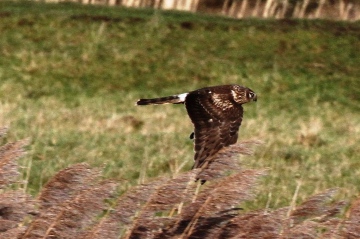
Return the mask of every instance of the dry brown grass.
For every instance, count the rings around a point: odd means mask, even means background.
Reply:
[[[0,153],[0,238],[125,238],[325,238],[360,238],[360,200],[356,199],[345,213],[346,203],[342,201],[338,202],[333,200],[336,189],[330,189],[309,198],[297,207],[293,205],[275,210],[263,209],[244,212],[240,207],[244,202],[253,198],[256,187],[257,178],[265,174],[265,170],[253,169],[245,169],[236,163],[238,154],[250,154],[252,146],[259,142],[243,142],[220,151],[206,169],[198,169],[178,174],[175,178],[160,177],[147,183],[132,188],[115,199],[116,182],[101,179],[100,170],[92,169],[86,164],[76,164],[58,172],[42,189],[38,198],[33,198],[20,189],[13,189],[22,183],[17,181],[18,173],[17,159],[23,155],[26,141],[19,141],[1,146]],[[201,176],[209,180],[204,186],[194,180]],[[0,136],[4,136],[6,129],[1,129]]]
[[[118,5],[128,7],[142,8],[147,7],[165,10],[177,10],[195,12],[200,12],[215,13],[236,18],[247,18],[251,17],[260,18],[274,18],[278,19],[291,18],[316,19],[326,19],[352,21],[356,21],[360,19],[360,3],[356,0],[296,0],[227,0],[209,1],[189,0],[145,0],[141,1],[133,0],[125,0],[121,1],[109,0],[43,0],[46,2],[77,2],[85,4],[97,4],[113,6]]]

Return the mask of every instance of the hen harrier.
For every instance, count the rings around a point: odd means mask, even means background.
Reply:
[[[238,85],[221,85],[217,86],[207,87],[186,93],[164,97],[151,99],[141,99],[137,101],[137,105],[165,104],[169,103],[176,104],[185,104],[189,116],[195,128],[190,138],[194,139],[195,161],[193,168],[202,168],[206,167],[208,158],[216,154],[221,148],[237,143],[238,131],[242,121],[243,115],[243,110],[242,105],[248,102],[257,100],[257,95],[249,88]]]

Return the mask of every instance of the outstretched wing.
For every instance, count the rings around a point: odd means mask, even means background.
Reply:
[[[194,133],[194,146],[195,154],[194,158],[195,162],[193,168],[203,167],[207,161],[221,149],[237,142],[239,128],[241,124],[243,114],[243,110],[242,106],[234,102],[231,96],[230,88],[226,87],[220,88],[215,88],[210,87],[191,92],[187,96],[185,100],[186,108],[195,128]]]

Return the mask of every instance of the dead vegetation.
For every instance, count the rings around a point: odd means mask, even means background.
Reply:
[[[317,19],[326,19],[352,21],[357,21],[360,17],[360,6],[358,1],[354,0],[210,0],[140,0],[54,0],[42,0],[46,2],[76,2],[84,4],[96,4],[112,6],[120,6],[142,8],[150,8],[166,10],[175,10],[195,12],[203,12],[215,14],[236,18],[268,18],[283,19],[294,18]]]
[[[16,160],[23,155],[27,141],[18,141],[14,143],[8,143],[0,147],[0,238],[139,238],[360,238],[360,199],[355,200],[345,214],[346,202],[337,202],[332,199],[337,190],[331,189],[311,197],[300,205],[271,210],[267,208],[246,212],[240,208],[242,203],[254,196],[257,178],[264,175],[267,171],[256,169],[245,169],[237,164],[235,159],[238,155],[251,153],[251,147],[259,142],[244,142],[219,152],[208,169],[198,169],[178,174],[175,178],[157,178],[147,183],[136,186],[120,196],[116,196],[116,182],[102,179],[100,170],[91,168],[85,163],[73,165],[59,172],[45,184],[37,198],[33,198],[21,189],[14,189],[19,182],[19,167]],[[194,180],[199,177],[205,177],[209,181],[203,185]],[[1,129],[0,136],[4,136],[6,129]]]

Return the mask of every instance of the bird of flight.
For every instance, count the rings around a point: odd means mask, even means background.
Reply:
[[[194,148],[195,154],[194,159],[195,163],[193,168],[205,168],[211,159],[217,152],[223,148],[236,143],[238,138],[238,131],[242,121],[243,115],[243,109],[242,104],[252,101],[257,101],[257,95],[249,88],[243,86],[232,84],[234,85],[223,85],[207,87],[189,92],[165,97],[149,99],[141,99],[137,101],[137,105],[168,104],[166,103],[179,104],[185,104],[187,112],[194,126],[194,131],[189,138],[194,139]]]

